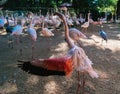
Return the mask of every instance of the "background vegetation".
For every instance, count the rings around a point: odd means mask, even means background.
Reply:
[[[69,8],[74,8],[71,10],[74,10],[78,15],[81,12],[85,13],[89,11],[89,10],[93,11],[93,13],[97,15],[99,13],[107,12],[117,16],[117,18],[119,17],[120,13],[120,0],[1,0],[0,2],[2,2],[1,4],[5,2],[7,2],[4,5],[4,9],[15,10],[30,10],[39,11],[41,9],[47,10],[50,9],[55,9],[61,6],[62,4],[67,2],[68,3],[72,5],[73,6],[69,6]]]

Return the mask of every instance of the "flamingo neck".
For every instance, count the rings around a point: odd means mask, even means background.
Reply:
[[[65,35],[66,41],[71,49],[72,47],[73,49],[74,45],[71,41],[69,34],[69,30],[68,25],[64,16],[62,18],[65,28]]]

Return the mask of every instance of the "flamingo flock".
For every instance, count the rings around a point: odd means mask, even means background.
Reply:
[[[92,66],[93,63],[92,62],[88,57],[83,48],[82,41],[80,41],[81,38],[87,40],[88,38],[86,34],[84,33],[88,32],[87,30],[91,23],[94,25],[102,24],[102,22],[96,22],[91,20],[90,17],[90,11],[87,15],[87,19],[86,23],[85,20],[80,22],[80,19],[78,19],[75,17],[73,18],[69,15],[65,15],[59,12],[55,12],[54,15],[45,15],[47,16],[40,15],[36,15],[33,13],[30,12],[26,15],[28,16],[22,15],[22,17],[16,16],[14,14],[13,18],[15,19],[13,19],[9,17],[4,17],[4,21],[0,19],[0,27],[4,27],[8,35],[9,34],[11,36],[15,36],[16,38],[16,43],[19,44],[20,42],[20,36],[25,34],[26,33],[30,36],[32,52],[32,57],[31,65],[39,67],[42,67],[49,70],[62,71],[64,71],[66,75],[66,76],[70,77],[71,76],[73,71],[75,70],[77,72],[78,76],[78,85],[76,90],[76,94],[78,94],[80,87],[82,87],[82,91],[81,89],[82,94],[84,94],[85,76],[87,74],[88,74],[93,78],[98,78],[99,76]],[[45,58],[47,59],[37,58],[35,59],[34,53],[35,51],[35,45],[38,39],[38,34],[40,33],[45,37],[51,37],[56,36],[53,31],[50,30],[49,27],[53,27],[54,30],[59,27],[60,29],[60,26],[64,26],[64,28],[65,40],[68,45],[69,49],[66,55],[62,57],[56,58]],[[105,32],[101,29],[99,33],[102,38],[103,39],[107,41],[107,36]],[[73,27],[74,25],[75,22],[77,26],[80,25],[81,29],[80,31],[78,28]],[[82,84],[81,85],[80,74],[83,74]],[[36,30],[35,26],[38,25],[38,27]],[[11,22],[12,24],[9,23]],[[22,48],[21,51],[22,53]],[[6,19],[6,23],[5,21]],[[4,22],[4,26],[3,24]]]
[[[80,89],[80,92],[82,92],[82,94],[84,94],[85,78],[84,79],[85,74],[89,74],[92,78],[97,78],[99,77],[97,73],[97,71],[96,73],[92,66],[93,63],[92,62],[88,57],[83,49],[81,45],[78,45],[73,42],[78,42],[80,38],[88,39],[87,38],[87,36],[85,35],[77,29],[75,28],[70,28],[69,30],[68,22],[67,24],[66,17],[64,15],[58,12],[57,12],[53,15],[56,15],[62,20],[65,31],[65,37],[66,43],[67,43],[69,48],[68,52],[65,56],[54,58],[56,57],[52,58],[46,58],[44,59],[40,58],[32,59],[34,60],[30,61],[31,65],[44,68],[48,70],[60,71],[64,71],[67,77],[70,77],[72,74],[73,70],[76,70],[78,74],[78,86],[76,90],[76,94],[78,94]],[[44,21],[43,19],[42,27],[42,31],[43,35],[46,34],[46,36],[51,36],[43,32],[43,29]],[[83,76],[82,83],[80,79],[80,74],[83,74]],[[35,34],[36,37],[36,35],[35,30],[31,29],[32,30],[33,30],[31,33]],[[29,30],[31,28],[30,26]],[[82,87],[82,89],[79,88]],[[34,31],[34,33],[33,32]]]

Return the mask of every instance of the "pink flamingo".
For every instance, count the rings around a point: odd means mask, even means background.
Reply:
[[[28,27],[27,31],[31,38],[32,46],[32,59],[34,57],[33,53],[35,48],[35,43],[37,39],[37,34],[35,28],[34,30],[34,25],[36,24],[32,24],[33,19],[32,21],[31,19],[31,22],[29,26]]]
[[[80,80],[80,72],[83,73],[83,78],[82,85],[83,91],[82,91],[84,94],[84,89],[85,81],[84,74],[87,73],[93,78],[97,78],[98,76],[98,75],[94,70],[92,67],[92,62],[85,53],[83,49],[75,45],[71,40],[69,35],[69,31],[68,26],[66,22],[65,17],[63,14],[59,13],[55,13],[55,15],[57,15],[62,19],[65,26],[65,35],[66,41],[70,49],[68,52],[68,54],[66,56],[58,58],[42,59],[36,59],[31,62],[31,64],[38,67],[42,67],[47,69],[50,70],[64,71],[68,77],[69,76],[70,76],[74,68],[78,73],[78,82],[79,80],[78,86],[76,92],[76,94],[78,94],[79,89],[81,85]]]
[[[87,19],[88,21],[81,25],[82,31],[85,31],[87,34],[87,30],[89,26],[90,22],[90,11],[88,14],[88,18]]]
[[[78,81],[80,81],[79,76],[80,76],[80,72],[82,72],[83,74],[83,94],[84,92],[84,86],[85,82],[84,77],[84,73],[87,73],[93,78],[98,78],[98,74],[96,73],[92,67],[92,62],[91,61],[85,53],[83,49],[77,46],[73,43],[72,43],[70,39],[68,26],[65,20],[65,19],[64,15],[60,14],[61,13],[56,13],[63,21],[63,22],[65,26],[65,33],[66,41],[70,49],[68,53],[68,56],[70,56],[72,60],[73,67],[76,71],[77,69],[78,75]],[[80,83],[78,83],[78,87],[76,93],[77,94],[78,94],[78,91],[80,87]]]
[[[80,39],[80,38],[87,39],[87,36],[78,30],[79,29],[74,28],[70,28],[69,31],[69,36],[76,42],[81,46],[82,46]]]
[[[42,29],[41,33],[43,36],[48,37],[54,36],[54,33],[49,29],[44,27],[44,19],[46,18],[43,17]]]
[[[19,24],[21,24],[21,21],[16,22],[19,23],[13,27],[11,35],[14,36],[16,36],[17,40],[16,38],[16,43],[19,44],[20,44],[20,35],[24,34],[23,33],[22,30],[23,32],[23,27]],[[20,48],[20,53],[22,56],[22,48]]]

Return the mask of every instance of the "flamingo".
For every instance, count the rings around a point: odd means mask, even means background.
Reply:
[[[81,38],[86,39],[87,39],[87,36],[84,34],[79,30],[75,28],[70,28],[69,31],[69,36],[76,42],[77,42],[81,47],[82,45],[79,39]]]
[[[79,77],[81,71],[83,74],[83,78],[84,76],[85,71],[87,73],[93,78],[98,78],[98,75],[94,70],[91,65],[93,63],[91,61],[85,53],[83,49],[80,47],[79,47],[73,43],[72,43],[70,39],[69,32],[68,33],[69,30],[66,22],[65,19],[64,15],[60,14],[61,13],[56,13],[63,21],[63,22],[65,26],[65,33],[66,41],[70,49],[68,53],[68,55],[70,55],[72,60],[72,64],[73,64],[75,70],[77,70],[78,74],[78,82],[80,80]],[[76,93],[77,94],[78,94],[78,90],[79,90],[80,83],[79,82],[78,87]],[[85,82],[83,80],[83,89],[84,87]],[[84,93],[84,90],[83,91]]]
[[[53,24],[56,30],[61,24],[61,21],[58,16],[54,15],[52,15],[52,18]]]
[[[3,29],[5,23],[3,18],[0,18],[0,29]]]
[[[53,34],[52,31],[49,29],[44,27],[44,22],[45,18],[43,17],[42,29],[41,34],[44,36],[49,37],[54,36],[54,32]]]
[[[32,18],[30,25],[28,27],[27,31],[31,38],[32,44],[32,60],[34,56],[33,53],[33,52],[35,48],[35,43],[37,39],[37,34],[35,28],[34,30],[34,25],[36,24],[32,24],[33,20]]]
[[[69,26],[72,27],[73,25],[73,21],[67,14],[66,20]]]
[[[78,20],[80,23],[84,23],[85,22],[85,18],[83,18],[82,14],[80,14]]]
[[[13,42],[10,34],[12,33],[13,29],[13,27],[9,25],[9,21],[8,16],[6,19],[7,21],[5,25],[4,26],[7,33],[8,35],[9,33],[9,39],[8,42],[9,40],[8,44],[9,42],[9,47],[13,48]],[[11,44],[11,45],[10,46],[10,44]]]
[[[98,75],[94,70],[92,66],[92,62],[85,53],[83,49],[80,47],[79,47],[72,42],[70,37],[69,34],[69,30],[66,20],[65,16],[63,14],[56,12],[55,15],[58,15],[63,21],[65,28],[65,35],[66,41],[68,45],[69,49],[68,54],[64,56],[56,58],[47,58],[43,59],[39,58],[41,59],[38,58],[31,61],[30,60],[31,65],[44,68],[48,70],[60,71],[64,71],[67,77],[70,77],[74,69],[77,71],[78,75],[78,86],[76,92],[76,94],[78,94],[79,89],[81,85],[80,78],[80,72],[83,73],[83,83],[82,81],[83,92],[82,94],[84,93],[84,87],[85,83],[84,74],[87,73],[93,78],[98,78]],[[21,61],[24,62],[26,61]],[[19,62],[21,62],[20,60]]]
[[[83,74],[83,94],[84,92],[84,83],[85,85],[84,73],[87,73],[93,78],[98,78],[98,75],[94,70],[92,66],[92,62],[85,53],[83,49],[80,47],[79,47],[72,42],[70,37],[69,35],[69,31],[67,23],[65,19],[66,19],[64,15],[60,13],[56,12],[55,15],[57,15],[62,19],[65,26],[65,35],[66,41],[70,50],[69,50],[67,55],[63,57],[57,58],[40,59],[36,59],[32,61],[31,62],[32,65],[34,66],[46,68],[46,69],[50,70],[65,71],[66,75],[69,77],[71,74],[74,68],[78,73],[78,82],[79,80],[78,86],[76,92],[76,94],[78,94],[79,89],[81,84],[80,82],[79,75],[80,77],[80,72],[82,72]]]
[[[13,35],[17,37],[17,45],[19,42],[19,37],[22,33],[23,35],[22,30],[22,26],[18,24],[15,26],[14,25],[11,35]]]
[[[92,24],[95,25],[101,25],[102,23],[102,21],[93,21]]]
[[[16,24],[15,16],[14,18],[14,22],[15,26],[10,26],[9,20],[8,17],[6,18],[7,22],[5,25],[6,32],[9,34],[9,42],[11,42],[12,44],[12,48],[13,48],[12,36],[16,36],[16,42],[18,45],[20,41],[19,38],[21,34],[24,34],[22,33],[23,29],[21,25],[20,26],[21,22],[19,19],[18,24]],[[22,49],[20,47],[20,53],[22,56]],[[10,47],[10,44],[9,45]]]
[[[19,44],[20,40],[20,35],[24,34],[23,33],[22,30],[23,32],[23,27],[21,25],[21,21],[20,20],[16,22],[18,23],[13,27],[12,31],[11,36],[16,36],[17,40],[16,38],[16,42],[19,46],[20,42]],[[20,48],[20,53],[22,56],[22,48]]]
[[[89,11],[88,15],[88,19],[87,17],[88,21],[81,25],[82,31],[85,31],[87,34],[87,30],[89,26],[90,22],[90,18],[89,17],[91,13]]]

